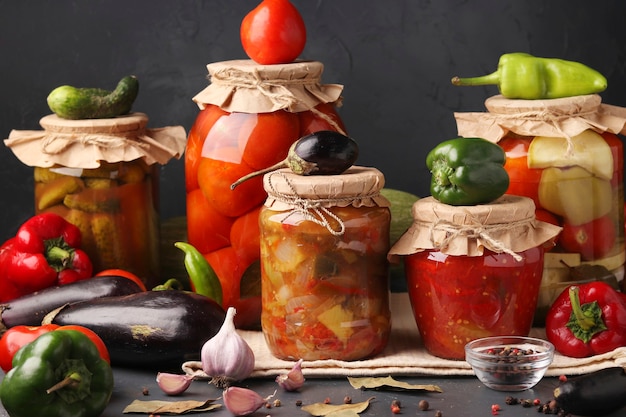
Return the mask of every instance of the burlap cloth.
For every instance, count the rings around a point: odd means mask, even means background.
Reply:
[[[388,347],[379,355],[371,359],[351,362],[332,360],[304,361],[302,365],[303,374],[308,377],[338,377],[355,376],[422,375],[455,376],[473,375],[473,371],[465,361],[458,361],[441,359],[427,353],[421,342],[418,330],[412,312],[407,293],[391,293],[392,329]],[[626,347],[622,347],[608,353],[582,359],[568,358],[557,353],[552,364],[545,376],[575,375],[613,366],[626,366]],[[270,352],[260,331],[239,331],[255,353],[255,369],[250,377],[271,377],[287,372],[293,367],[294,363],[277,359]],[[202,370],[200,362],[191,361],[183,363],[182,368],[185,373],[202,378],[207,377]],[[530,336],[545,339],[545,330],[541,328],[532,328]]]

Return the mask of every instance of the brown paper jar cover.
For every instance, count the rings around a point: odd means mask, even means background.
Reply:
[[[375,168],[359,166],[353,166],[340,175],[298,175],[287,169],[277,170],[264,175],[264,187],[268,194],[265,206],[277,211],[289,210],[296,208],[327,207],[344,207],[348,206],[359,207],[389,207],[390,203],[380,192],[385,183],[384,176],[381,171]]]
[[[339,106],[343,86],[336,84],[321,84],[321,78],[324,66],[321,62],[313,61],[299,61],[287,64],[267,65],[261,65],[251,60],[233,60],[213,63],[207,65],[210,80],[210,84],[193,98],[201,110],[208,104],[213,104],[229,112],[260,113],[267,113],[283,109],[292,112],[299,112],[313,109],[317,105],[321,103],[334,103]]]
[[[510,132],[526,136],[573,137],[590,128],[598,133],[607,132],[617,134],[626,132],[626,108],[601,103],[601,98],[598,94],[587,95],[555,99],[533,100],[507,99],[500,95],[492,96],[485,101],[485,106],[489,112],[458,112],[454,114],[457,124],[458,135],[465,137],[481,137],[496,143]]]
[[[448,255],[463,256],[482,256],[485,249],[498,253],[506,252],[514,254],[542,245],[558,235],[561,228],[552,224],[536,220],[535,215],[535,206],[532,199],[513,195],[504,195],[490,204],[471,206],[454,206],[442,203],[430,196],[419,200],[412,207],[414,222],[393,246],[388,254],[391,260],[400,255],[408,255],[426,250],[438,250]]]
[[[61,118],[54,114],[43,117],[40,121],[43,131],[26,131],[13,130],[4,144],[11,149],[20,161],[29,166],[46,168],[56,166],[89,169],[98,168],[101,160],[112,163],[133,161],[142,158],[146,164],[151,165],[155,163],[165,164],[172,158],[180,158],[184,151],[186,143],[186,132],[182,126],[175,126],[151,129],[147,129],[148,116],[142,113],[132,113],[128,115],[105,119],[70,120]]]

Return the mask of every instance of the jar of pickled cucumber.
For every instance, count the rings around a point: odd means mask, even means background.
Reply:
[[[423,198],[414,203],[412,210],[414,222],[404,235],[396,242],[389,252],[390,260],[401,257],[405,266],[408,294],[423,345],[430,354],[447,359],[460,360],[465,357],[464,344],[476,339],[489,336],[510,335],[526,336],[530,332],[537,303],[542,276],[544,253],[560,230],[558,226],[536,220],[534,203],[527,197],[505,195],[490,203],[473,206],[454,206],[442,203],[431,197]]]
[[[556,247],[546,254],[542,286],[536,319],[536,324],[542,324],[547,310],[564,287],[582,279],[603,279],[617,287],[623,279],[626,256],[624,237],[623,145],[619,136],[626,122],[626,109],[602,104],[598,94],[547,100],[513,100],[497,96],[487,99],[485,103],[488,113],[456,113],[459,134],[463,136],[480,135],[499,144],[506,152],[507,160],[505,166],[510,178],[508,193],[528,197],[535,201],[537,218],[562,226],[562,230],[556,242]]]
[[[55,212],[77,226],[81,230],[82,247],[91,259],[96,273],[108,269],[123,269],[137,274],[149,288],[160,283],[159,269],[159,167],[173,157],[181,158],[187,135],[182,127],[171,127],[152,130],[146,128],[148,117],[141,112],[109,119],[66,120],[54,115],[45,116],[40,122],[45,131],[13,131],[6,143],[23,162],[34,167],[34,213]]]
[[[264,175],[264,185],[269,197],[260,212],[262,296],[262,329],[270,350],[278,358],[289,360],[303,359],[307,360],[332,359],[349,361],[371,357],[382,351],[388,341],[390,326],[388,264],[386,257],[389,247],[390,213],[388,200],[379,194],[385,182],[382,173],[374,168],[354,166],[341,175],[301,176],[285,169]]]
[[[314,61],[303,61],[278,65],[261,65],[249,60],[234,60],[209,64],[210,85],[193,98],[201,109],[189,133],[185,159],[188,240],[204,255],[218,276],[223,288],[223,306],[237,308],[236,325],[243,328],[259,328],[261,312],[258,215],[267,195],[263,188],[261,175],[231,190],[231,185],[240,178],[254,171],[265,169],[285,159],[289,148],[299,138],[315,131],[330,130],[345,133],[345,128],[335,108],[340,104],[342,86],[331,84],[321,84],[322,64]]]

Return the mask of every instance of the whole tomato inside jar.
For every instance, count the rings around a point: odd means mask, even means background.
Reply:
[[[418,200],[413,206],[414,223],[389,252],[391,259],[403,254],[407,281],[407,287],[415,319],[425,348],[433,355],[448,359],[464,359],[464,344],[477,338],[502,335],[527,335],[531,329],[542,277],[544,248],[559,232],[559,227],[535,219],[535,206],[530,198],[506,195],[491,203],[474,206],[454,206],[443,204],[431,197]]]
[[[189,133],[185,157],[188,239],[205,257],[214,269],[222,285],[224,308],[232,306],[237,309],[236,325],[243,328],[254,328],[260,325],[261,304],[260,289],[260,248],[258,218],[260,209],[267,196],[263,186],[261,176],[251,179],[232,189],[231,185],[243,176],[269,167],[285,159],[291,144],[304,135],[320,130],[332,130],[345,133],[345,128],[336,110],[336,104],[340,103],[342,87],[338,85],[324,85],[320,82],[323,66],[320,62],[304,61],[281,65],[262,66],[248,59],[214,63],[207,66],[212,83],[193,98],[201,109]]]
[[[623,279],[626,254],[624,236],[623,143],[618,135],[626,122],[626,109],[603,104],[599,95],[589,95],[547,100],[510,100],[497,95],[486,100],[487,113],[455,113],[460,135],[482,135],[504,148],[507,158],[505,166],[510,178],[509,194],[531,197],[536,206],[536,217],[564,228],[556,240],[556,246],[545,255],[543,276],[535,321],[535,325],[543,325],[546,311],[565,287],[581,280],[597,279],[616,283]]]
[[[384,182],[383,174],[376,169],[354,166],[340,175],[297,175],[283,169],[266,175],[263,180],[269,196],[260,214],[262,282],[262,329],[270,351],[278,358],[289,360],[312,360],[331,359],[351,361],[371,357],[382,351],[387,343],[391,327],[389,303],[389,284],[387,254],[389,247],[391,214],[388,200],[379,194]]]

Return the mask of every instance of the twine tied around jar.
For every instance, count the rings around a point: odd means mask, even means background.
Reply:
[[[110,149],[131,146],[146,150],[148,148],[147,144],[139,142],[135,140],[137,136],[143,134],[135,132],[127,134],[118,133],[114,135],[100,134],[84,134],[64,133],[52,132],[44,135],[40,144],[40,148],[43,153],[51,155],[62,153],[69,147],[77,143],[81,145],[93,145],[101,148]]]
[[[566,147],[562,149],[569,156],[576,151],[575,137],[587,130],[592,130],[599,134],[606,132],[617,134],[626,132],[626,108],[603,104],[600,96],[596,94],[544,100],[525,100],[507,99],[500,95],[492,96],[485,100],[485,106],[488,112],[455,112],[454,116],[457,123],[457,133],[463,137],[481,137],[496,143],[511,133],[532,138],[536,136],[562,138],[566,141]]]
[[[352,202],[356,199],[375,197],[379,192],[356,197],[350,196],[335,198],[322,198],[316,199],[304,198],[297,193],[291,182],[284,172],[278,171],[266,174],[269,191],[268,193],[276,200],[293,207],[282,220],[282,222],[286,221],[289,217],[295,214],[300,214],[304,219],[315,223],[325,228],[334,236],[342,236],[345,232],[345,225],[342,219],[329,210],[326,206],[332,206],[341,203]],[[272,180],[272,175],[280,175],[291,190],[291,195],[277,191]],[[329,219],[335,220],[338,224],[338,228],[334,228]]]
[[[493,109],[491,113],[496,118],[500,120],[525,120],[546,123],[550,125],[561,135],[565,138],[567,144],[566,155],[572,155],[574,147],[572,139],[572,135],[568,134],[562,127],[562,122],[575,117],[583,118],[591,127],[599,128],[600,126],[587,117],[597,113],[598,110],[574,112],[564,112],[557,108],[544,108],[546,109],[527,111],[513,114],[507,113],[494,113]]]
[[[458,237],[464,237],[470,239],[482,239],[488,244],[488,248],[493,251],[499,253],[503,252],[509,254],[517,261],[523,260],[522,256],[508,248],[504,243],[492,237],[491,232],[508,229],[527,224],[533,220],[533,218],[527,218],[512,222],[485,225],[478,221],[474,221],[474,224],[466,225],[456,224],[447,220],[441,219],[430,225],[430,239],[433,247],[439,250],[446,248],[452,240]],[[435,232],[445,232],[445,237],[441,242],[437,242],[434,236]]]
[[[211,83],[220,86],[232,87],[236,89],[242,88],[247,89],[256,90],[261,94],[279,107],[289,109],[298,104],[306,105],[303,100],[299,99],[288,86],[313,86],[316,90],[321,88],[318,78],[274,79],[263,78],[258,69],[244,71],[231,67],[227,68],[210,74]],[[310,111],[325,121],[339,133],[346,135],[345,131],[328,115],[320,111],[314,107],[310,107]]]

